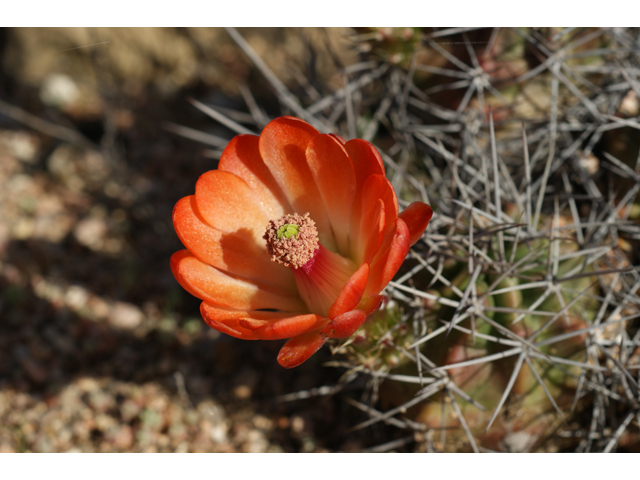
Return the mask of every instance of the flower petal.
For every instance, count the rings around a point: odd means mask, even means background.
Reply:
[[[285,368],[292,368],[300,365],[314,354],[326,341],[327,337],[319,333],[319,331],[315,331],[294,337],[288,340],[281,349],[277,358],[279,364]]]
[[[300,296],[305,302],[309,311],[326,317],[332,306],[336,301],[344,287],[358,268],[353,261],[331,251],[320,245],[313,259],[303,266],[292,271],[295,278]]]
[[[330,133],[328,135],[336,139],[340,144],[344,146],[346,144],[346,140],[342,137],[336,134]]]
[[[422,202],[413,202],[402,211],[399,216],[407,225],[410,233],[410,245],[415,244],[422,236],[433,214],[432,208],[428,205]]]
[[[367,211],[362,215],[359,238],[362,240],[359,243],[362,250],[357,252],[359,261],[369,264],[375,255],[379,250],[384,238],[385,228],[385,211],[384,202],[381,198],[373,202],[369,202],[364,206]]]
[[[368,231],[372,229],[378,229],[380,226],[380,221],[376,222],[376,212],[378,200],[382,200],[384,204],[384,236],[389,235],[395,228],[395,224],[398,214],[398,207],[397,198],[391,184],[384,176],[375,174],[369,176],[364,183],[360,197],[361,201],[360,210],[356,212],[355,207],[351,218],[351,226],[357,226],[357,230],[352,227],[352,231],[357,232],[353,239],[351,244],[352,252],[351,254],[352,258],[362,258],[364,261],[364,256],[367,246],[367,242],[373,233]]]
[[[328,323],[329,319],[318,315],[301,313],[293,316],[284,316],[283,312],[273,312],[236,310],[224,308],[204,302],[201,306],[201,312],[206,322],[216,329],[225,333],[221,328],[242,334],[244,339],[267,340],[278,340],[292,337],[322,328]]]
[[[206,310],[208,316],[214,320],[232,325],[230,322],[237,322],[238,325],[249,330],[255,330],[267,324],[272,323],[286,317],[306,314],[306,312],[290,312],[258,310],[247,310],[230,308],[206,302],[203,302],[200,308]],[[250,321],[247,323],[239,323],[246,320]]]
[[[218,170],[232,173],[243,179],[254,193],[260,200],[270,219],[276,219],[292,210],[285,196],[268,168],[260,156],[259,145],[259,137],[252,135],[238,135],[231,140],[223,152],[218,165]]]
[[[171,268],[178,282],[188,291],[195,296],[211,304],[242,310],[274,309],[279,311],[298,312],[306,312],[306,306],[298,295],[284,295],[270,291],[265,288],[247,280],[241,280],[226,274],[215,268],[200,261],[187,250],[182,250],[174,254],[171,258]]]
[[[203,174],[196,183],[195,197],[198,210],[206,222],[213,227],[225,233],[237,233],[252,238],[259,245],[266,246],[263,237],[269,218],[260,201],[244,180],[232,173],[215,170]]]
[[[363,297],[359,305],[358,304],[358,309],[364,311],[368,315],[378,309],[382,303],[384,299],[384,295],[372,295],[374,296]]]
[[[385,176],[384,164],[379,153],[371,143],[361,139],[353,139],[345,143],[345,148],[351,159],[354,167],[358,189],[361,189],[369,175],[380,175]]]
[[[264,340],[276,340],[294,337],[311,331],[315,331],[325,326],[328,322],[327,318],[314,314],[307,314],[291,317],[286,317],[257,329],[253,333],[255,337]]]
[[[222,333],[224,333],[233,337],[248,340],[253,340],[252,334],[251,330],[248,329],[239,325],[237,319],[233,318],[227,319],[222,319],[212,311],[217,309],[206,302],[202,302],[200,308],[201,314],[205,322],[212,328]]]
[[[247,314],[250,312],[243,312],[239,311],[239,318],[233,320],[237,320],[238,325],[244,328],[251,330],[252,332],[258,329],[271,324],[270,320],[262,320],[246,317],[241,317],[240,314]],[[279,312],[273,312],[276,313],[281,313]]]
[[[345,256],[349,254],[349,223],[356,186],[355,175],[353,165],[346,151],[339,141],[332,136],[320,134],[312,138],[306,149],[306,158],[310,169],[326,208],[339,252]]]
[[[356,191],[352,208],[352,212],[350,220],[350,254],[352,258],[362,258],[364,247],[362,243],[359,227],[361,222],[363,203],[362,192],[364,184],[368,177],[372,175],[378,175],[385,176],[385,172],[381,157],[373,145],[364,140],[358,139],[352,139],[344,145],[353,165],[356,179]]]
[[[383,200],[385,208],[385,231],[388,232],[394,229],[395,222],[398,217],[398,204],[396,195],[392,185],[384,176],[375,174],[368,177],[363,186],[362,194],[363,204],[372,202],[379,198]]]
[[[359,304],[367,284],[369,273],[369,265],[364,262],[359,268],[351,277],[342,289],[337,299],[331,307],[328,314],[330,319],[333,319],[340,315],[353,309]]]
[[[383,243],[380,251],[371,264],[371,268],[367,287],[365,291],[365,295],[376,294],[380,292],[388,283],[396,273],[405,259],[410,247],[409,240],[410,234],[407,226],[402,219],[397,219],[395,232],[387,237]]]
[[[289,213],[297,213],[302,215],[308,212],[318,228],[320,242],[328,248],[335,251],[337,247],[331,228],[330,221],[323,201],[307,162],[305,154],[309,140],[320,133],[305,122],[293,117],[279,117],[268,124],[260,135],[259,148],[262,159],[271,172],[276,182],[280,187],[294,211]]]
[[[350,310],[338,316],[326,325],[321,331],[321,333],[331,338],[347,338],[353,334],[362,324],[365,320],[367,315],[363,310]]]
[[[194,195],[181,199],[174,208],[173,215],[174,227],[180,239],[187,249],[201,261],[217,268],[228,272],[235,276],[241,276],[257,282],[274,285],[287,291],[295,292],[297,288],[293,275],[289,269],[271,261],[264,248],[245,235],[235,233],[224,233],[208,225],[199,214]]]

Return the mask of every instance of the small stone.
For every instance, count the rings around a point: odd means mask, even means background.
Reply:
[[[114,397],[110,394],[101,390],[99,390],[92,393],[89,397],[89,403],[92,408],[98,412],[102,413],[106,412],[115,406],[115,401]]]
[[[25,217],[19,219],[12,229],[11,233],[12,237],[18,240],[24,240],[28,239],[32,237],[35,229],[35,222],[30,218],[23,218]]]
[[[74,434],[78,441],[83,442],[88,440],[90,436],[90,430],[89,426],[83,421],[79,421],[74,424],[72,429]]]
[[[247,441],[243,444],[242,448],[243,452],[250,453],[265,453],[269,447],[269,443],[263,433],[258,430],[250,430],[247,435]]]
[[[101,218],[89,217],[78,222],[73,232],[74,236],[80,244],[94,250],[99,250],[102,246],[105,237],[107,233],[107,226],[105,220]]]
[[[523,431],[518,432],[511,432],[506,434],[503,439],[502,442],[507,452],[522,453],[527,452],[529,448],[533,443],[536,439],[536,436]]]
[[[144,319],[144,314],[139,308],[132,304],[123,302],[116,302],[111,309],[108,316],[108,322],[112,325],[123,329],[130,330],[134,329],[140,325]]]
[[[95,418],[95,422],[97,429],[102,432],[106,432],[116,424],[116,420],[109,415],[103,414],[98,414]]]
[[[233,441],[238,444],[244,443],[248,438],[248,434],[250,430],[249,426],[244,423],[234,423],[233,426]]]
[[[639,114],[640,108],[640,103],[637,95],[634,90],[631,89],[622,100],[618,110],[619,113],[623,115],[633,117]]]
[[[179,444],[178,445],[175,450],[175,453],[188,453],[189,451],[189,443],[185,441],[186,442],[182,442]]]
[[[117,183],[113,181],[108,181],[104,187],[104,194],[111,198],[116,198],[119,196],[121,188]]]
[[[87,392],[91,392],[95,390],[99,389],[99,385],[97,381],[94,379],[90,377],[84,377],[78,380],[78,386],[82,391]]]
[[[234,390],[234,394],[237,398],[242,399],[249,399],[251,396],[252,392],[250,387],[246,385],[238,385]]]
[[[54,453],[55,449],[51,441],[47,436],[41,435],[37,440],[35,444],[35,451],[41,453]]]
[[[19,160],[30,164],[36,161],[39,148],[38,139],[33,135],[26,132],[18,131],[7,131],[2,133],[0,141],[5,147],[9,153]]]
[[[316,451],[317,446],[316,442],[312,437],[308,436],[302,439],[301,451],[304,453],[308,453]]]
[[[268,430],[272,429],[273,425],[272,421],[266,417],[261,415],[256,415],[253,420],[253,423],[255,427],[261,430]]]
[[[67,75],[58,73],[50,73],[42,82],[40,90],[40,99],[47,105],[63,109],[70,107],[79,97],[79,89],[73,79]]]
[[[164,434],[160,434],[157,439],[158,446],[161,448],[165,449],[170,446],[170,438],[168,435]]]
[[[228,427],[226,423],[219,423],[210,428],[210,437],[213,442],[217,444],[221,443],[225,443],[229,441],[227,433],[228,431]]]
[[[67,291],[65,295],[65,302],[69,308],[75,311],[79,310],[85,307],[90,295],[87,289],[76,285],[72,285]]]
[[[21,432],[24,436],[29,436],[35,432],[35,426],[32,422],[27,422],[22,425]]]
[[[290,422],[288,418],[286,417],[279,417],[277,421],[277,427],[281,429],[285,429],[289,427],[290,426]]]
[[[156,410],[159,412],[165,411],[168,407],[169,405],[169,401],[167,397],[163,395],[162,396],[158,396],[154,398],[148,403],[148,407],[151,409]]]
[[[67,445],[71,443],[71,438],[72,440],[73,433],[71,429],[67,427],[63,427],[58,433],[58,441],[62,444]]]
[[[140,416],[142,425],[146,428],[152,430],[159,431],[163,429],[165,425],[164,419],[161,413],[157,411],[150,409],[145,409]]]
[[[599,170],[599,159],[592,153],[584,157],[579,160],[579,164],[580,168],[584,170],[588,175],[592,176],[596,174]]]
[[[105,300],[97,296],[92,296],[88,301],[85,311],[89,314],[91,319],[100,320],[105,319],[109,314],[111,310],[110,304]]]
[[[294,433],[301,433],[304,429],[304,423],[305,423],[302,417],[298,416],[294,416],[291,420],[291,428]]]

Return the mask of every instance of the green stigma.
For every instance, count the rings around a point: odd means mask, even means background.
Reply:
[[[278,229],[276,233],[278,240],[282,238],[289,238],[298,234],[299,230],[299,226],[294,224],[285,224]]]

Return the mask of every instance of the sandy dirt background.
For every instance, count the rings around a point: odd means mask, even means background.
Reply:
[[[287,372],[275,362],[281,342],[242,342],[208,329],[199,316],[199,301],[180,288],[169,270],[169,256],[182,247],[171,225],[171,210],[178,199],[192,193],[199,174],[215,167],[218,150],[167,131],[167,121],[229,139],[234,135],[189,104],[191,97],[223,108],[245,109],[240,85],[246,85],[267,112],[275,100],[265,82],[223,29],[0,29],[0,334],[0,452],[138,451],[190,452],[357,451],[375,443],[378,430],[352,434],[346,431],[362,415],[335,396],[287,401],[280,396],[336,383],[342,372],[321,366],[330,356],[327,349],[299,368]],[[340,58],[351,61],[342,30],[243,29],[239,30],[284,82],[293,83],[311,44],[317,53],[318,76]]]

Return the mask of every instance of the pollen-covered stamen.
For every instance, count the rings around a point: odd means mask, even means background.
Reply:
[[[303,215],[293,214],[285,215],[277,220],[270,220],[263,238],[267,241],[267,253],[271,256],[271,260],[295,269],[302,267],[314,257],[315,252],[319,247],[317,230],[314,221],[309,218],[309,213]]]
[[[310,219],[308,213],[303,216],[296,214],[286,215],[277,220],[270,220],[263,238],[267,241],[267,251],[273,261],[291,268],[301,297],[311,313],[327,316],[330,309],[351,276],[357,269],[356,265],[350,260],[328,250],[319,243],[317,230],[314,221]]]

